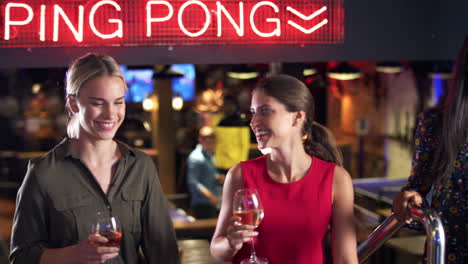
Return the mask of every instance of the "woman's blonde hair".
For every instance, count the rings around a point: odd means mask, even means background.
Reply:
[[[110,56],[91,53],[88,53],[76,59],[70,66],[66,75],[66,93],[67,97],[71,96],[76,97],[78,96],[81,88],[86,82],[94,78],[102,76],[113,76],[121,78],[126,89],[127,89],[124,77],[116,61]],[[68,98],[66,104],[66,109],[69,115],[69,120],[67,126],[67,133],[69,138],[76,138],[78,135],[79,124],[77,118],[71,110]]]

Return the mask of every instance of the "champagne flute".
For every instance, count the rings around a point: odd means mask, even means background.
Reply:
[[[109,242],[105,243],[93,241],[90,244],[96,247],[120,247],[120,243],[122,236],[120,223],[117,217],[112,215],[110,212],[98,212],[96,222],[92,224],[92,228],[91,232],[99,236],[105,237]]]
[[[237,191],[234,195],[233,202],[233,215],[240,218],[240,222],[244,225],[250,225],[255,227],[253,228],[257,228],[261,222],[264,216],[263,206],[262,205],[257,190],[253,189],[242,189]],[[241,264],[268,264],[268,260],[264,258],[257,258],[254,245],[253,237],[251,237],[251,254],[249,258],[242,261]]]

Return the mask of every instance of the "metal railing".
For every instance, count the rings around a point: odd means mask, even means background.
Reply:
[[[426,234],[426,244],[427,264],[445,264],[445,234],[443,226],[439,216],[433,208],[412,208],[411,211],[413,218],[421,223],[424,227]],[[362,263],[372,254],[396,232],[406,224],[397,221],[392,213],[384,222],[377,227],[365,241],[358,246],[358,253],[359,263]]]

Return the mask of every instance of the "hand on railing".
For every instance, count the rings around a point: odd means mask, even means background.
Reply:
[[[432,264],[445,264],[445,233],[439,216],[433,208],[420,208],[412,207],[410,210],[412,218],[422,223],[426,232],[426,247],[427,263]],[[404,225],[404,222],[399,222],[393,213],[384,222],[377,227],[365,241],[358,246],[358,251],[359,263],[362,263],[372,254],[395,233]]]
[[[395,197],[393,201],[393,210],[395,217],[398,221],[403,222],[409,224],[413,221],[411,213],[411,208],[421,208],[422,203],[423,199],[420,194],[415,191],[409,190],[398,193]]]

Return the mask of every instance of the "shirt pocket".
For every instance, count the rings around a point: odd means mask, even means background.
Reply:
[[[143,195],[139,189],[133,188],[127,188],[122,190],[122,195],[124,210],[123,214],[122,225],[126,226],[131,227],[131,232],[135,234],[141,232],[141,210],[143,198]]]
[[[77,243],[83,238],[88,236],[91,230],[91,226],[83,226],[83,223],[88,223],[87,219],[90,218],[90,207],[92,204],[92,197],[81,195],[76,196],[66,196],[54,200],[53,203],[56,213],[50,217],[50,234],[52,242],[58,243],[60,247]]]

